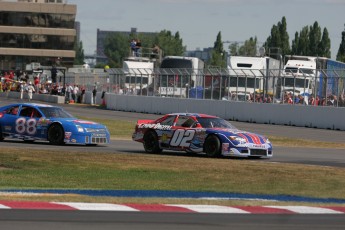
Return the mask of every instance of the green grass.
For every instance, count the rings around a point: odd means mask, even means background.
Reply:
[[[195,157],[137,154],[118,154],[67,152],[69,153],[46,151],[11,149],[2,149],[0,156],[0,189],[8,189],[12,188],[23,189],[35,188],[40,189],[58,188],[73,189],[122,189],[149,190],[153,189],[162,190],[180,190],[251,193],[258,194],[284,194],[328,198],[328,197],[345,199],[345,169],[299,165],[270,163],[266,160],[258,161],[219,159],[213,159],[202,157]]]

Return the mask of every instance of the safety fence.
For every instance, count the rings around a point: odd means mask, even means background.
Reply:
[[[345,69],[324,69],[297,73],[293,72],[285,72],[281,69],[260,70],[258,69],[237,69],[237,70],[221,68],[197,69],[134,69],[110,68],[107,72],[89,73],[67,73],[65,82],[69,84],[76,84],[90,91],[95,88],[99,91],[124,95],[152,96],[159,97],[186,98],[253,102],[262,103],[270,103],[293,104],[321,106],[334,106],[345,107]]]

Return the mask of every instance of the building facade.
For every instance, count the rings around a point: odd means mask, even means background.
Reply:
[[[75,57],[74,45],[76,38],[75,20],[77,8],[76,5],[66,4],[65,0],[20,0],[16,1],[0,0],[0,70],[24,69],[26,64],[37,62],[44,66],[58,65],[67,67],[72,65]]]

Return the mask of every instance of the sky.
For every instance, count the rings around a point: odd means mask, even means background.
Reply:
[[[96,49],[96,39],[97,29],[111,31],[128,31],[136,27],[138,32],[159,32],[163,30],[169,30],[174,34],[178,32],[188,50],[192,50],[213,47],[219,32],[221,32],[222,41],[237,42],[242,42],[256,36],[259,42],[265,42],[269,36],[273,25],[277,25],[285,15],[290,41],[290,46],[296,32],[300,32],[304,26],[312,26],[316,20],[322,29],[327,28],[331,42],[331,56],[335,59],[341,40],[341,34],[345,29],[345,0],[96,0],[67,0],[67,4],[77,4],[77,15],[76,20],[81,23],[81,40],[83,44],[85,54],[93,54]],[[224,49],[228,49],[228,43],[224,43]]]

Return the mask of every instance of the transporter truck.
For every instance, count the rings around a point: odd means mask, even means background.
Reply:
[[[230,56],[228,60],[228,68],[230,76],[228,91],[231,96],[231,100],[244,101],[249,101],[250,95],[261,94],[273,96],[275,94],[276,88],[275,90],[277,80],[279,75],[280,61],[269,57],[256,57],[234,56]]]
[[[345,63],[336,61],[323,57],[301,56],[297,56],[287,55],[286,57],[287,61],[284,67],[284,70],[278,84],[281,91],[281,97],[283,100],[284,94],[289,93],[295,97],[299,95],[303,96],[306,103],[311,95],[327,98],[330,95],[338,95],[344,92],[344,79]]]

